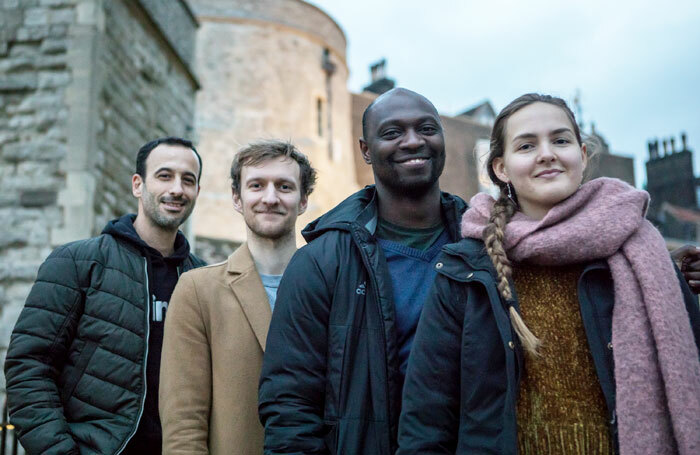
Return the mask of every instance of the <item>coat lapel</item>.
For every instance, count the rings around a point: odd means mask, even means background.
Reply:
[[[252,329],[263,351],[264,350],[271,317],[271,310],[268,298],[246,243],[244,243],[233,253],[228,257],[227,280],[237,300],[241,306]]]

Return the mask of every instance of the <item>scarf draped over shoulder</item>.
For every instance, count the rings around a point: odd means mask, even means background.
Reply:
[[[506,226],[504,240],[505,252],[511,261],[547,265],[562,265],[588,262],[599,259],[607,259],[614,284],[615,300],[612,325],[612,337],[620,454],[700,454],[700,362],[679,282],[663,238],[645,217],[649,201],[649,195],[617,179],[599,178],[586,183],[571,196],[555,206],[540,220],[533,220],[518,211]],[[462,237],[481,239],[495,201],[491,196],[481,193],[473,197],[461,223]]]

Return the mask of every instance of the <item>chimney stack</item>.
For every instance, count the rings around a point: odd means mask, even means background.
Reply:
[[[385,65],[386,67],[386,59],[383,59],[370,66],[371,74],[371,82],[375,82],[386,78]]]

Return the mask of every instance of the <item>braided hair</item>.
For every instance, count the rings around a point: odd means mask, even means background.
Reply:
[[[546,95],[531,93],[521,96],[513,101],[501,111],[495,120],[490,142],[490,149],[486,166],[491,181],[500,188],[500,194],[492,209],[488,223],[483,232],[483,239],[488,254],[497,272],[497,287],[500,294],[507,304],[511,324],[522,345],[527,352],[533,355],[539,355],[537,351],[542,342],[531,332],[514,306],[514,301],[510,281],[512,274],[511,263],[503,246],[506,226],[517,210],[517,196],[508,190],[509,183],[505,183],[497,177],[493,168],[493,163],[495,159],[503,156],[505,151],[505,131],[508,118],[517,111],[533,103],[540,102],[554,105],[562,109],[570,120],[579,145],[582,144],[581,133],[573,113],[562,99]]]

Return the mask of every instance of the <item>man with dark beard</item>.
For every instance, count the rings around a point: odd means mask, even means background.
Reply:
[[[434,279],[437,255],[443,245],[459,240],[458,222],[466,205],[460,198],[440,192],[438,180],[445,164],[445,146],[440,118],[434,106],[425,97],[398,87],[378,97],[363,114],[363,137],[360,141],[363,159],[372,166],[376,184],[359,191],[305,228],[303,234],[309,244],[298,251],[292,259],[282,280],[268,336],[259,393],[259,409],[261,421],[265,427],[265,454],[359,454],[390,455],[395,452],[403,382],[412,341],[425,297]]]
[[[14,329],[7,354],[5,368],[10,418],[19,431],[20,441],[28,454],[44,455],[89,453],[156,454],[161,452],[161,429],[158,414],[158,384],[164,319],[170,298],[180,273],[204,264],[190,252],[188,242],[178,228],[192,212],[199,190],[201,159],[190,141],[169,136],[147,143],[137,153],[136,172],[132,177],[132,193],[138,200],[138,213],[109,222],[100,236],[67,244],[54,250],[39,269],[38,276]]]
[[[243,215],[246,226],[246,242],[230,255],[227,261],[188,272],[181,277],[171,299],[171,307],[166,326],[161,375],[160,406],[164,438],[163,455],[196,455],[261,454],[263,444],[263,430],[258,419],[257,408],[258,383],[267,333],[279,281],[296,248],[295,227],[297,216],[304,212],[317,175],[306,157],[288,142],[266,141],[248,145],[235,155],[231,169],[233,207]]]

